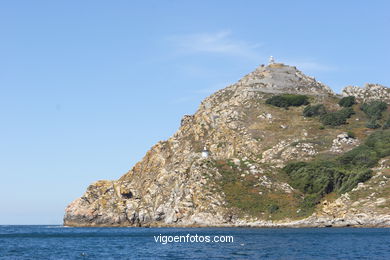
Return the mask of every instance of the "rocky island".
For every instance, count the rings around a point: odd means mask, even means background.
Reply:
[[[100,180],[90,185],[82,196],[69,204],[65,210],[64,225],[69,226],[244,226],[265,227],[390,226],[390,113],[387,105],[390,101],[390,89],[377,84],[368,84],[364,87],[347,86],[340,95],[336,94],[327,86],[304,74],[295,67],[277,63],[262,65],[236,83],[216,92],[203,101],[194,115],[185,115],[177,132],[169,140],[159,142],[148,151],[142,160],[118,180]]]

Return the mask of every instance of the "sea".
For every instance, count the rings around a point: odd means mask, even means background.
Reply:
[[[390,259],[390,229],[384,228],[133,228],[84,228],[44,225],[18,226],[14,225],[6,226],[2,225],[0,229],[0,259],[311,259]]]

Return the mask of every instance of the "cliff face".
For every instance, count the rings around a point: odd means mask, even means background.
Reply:
[[[268,66],[261,66],[238,82],[219,91],[204,100],[195,114],[184,116],[179,130],[168,140],[159,142],[148,151],[142,160],[117,181],[98,181],[90,185],[83,195],[68,205],[65,212],[64,225],[75,226],[161,226],[168,225],[185,226],[194,225],[205,226],[209,225],[300,226],[345,225],[388,225],[390,221],[386,190],[388,172],[385,158],[382,162],[382,167],[375,170],[376,177],[339,197],[323,199],[311,215],[302,215],[299,202],[304,196],[301,192],[291,187],[286,177],[279,171],[289,161],[309,161],[318,156],[341,154],[353,148],[366,138],[370,131],[362,126],[364,115],[360,111],[350,119],[348,126],[322,129],[319,119],[302,117],[303,107],[292,107],[288,110],[264,104],[267,98],[280,93],[308,94],[312,103],[324,103],[330,111],[339,109],[337,103],[338,99],[331,89],[293,67],[282,64],[272,64]],[[350,138],[343,133],[354,128],[358,134],[356,138]],[[201,152],[204,146],[210,151],[207,158],[202,157]],[[366,92],[357,98],[370,98],[371,91]],[[373,188],[377,192],[373,195],[362,191]],[[350,89],[343,92],[349,94],[360,90]],[[378,186],[385,193],[380,193]]]

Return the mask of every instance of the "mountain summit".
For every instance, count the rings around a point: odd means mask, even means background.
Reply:
[[[178,130],[172,137],[153,146],[135,166],[118,180],[111,181],[103,180],[91,184],[83,195],[68,205],[65,212],[64,225],[71,226],[294,226],[386,226],[390,225],[390,196],[386,191],[390,186],[390,162],[390,130],[386,130],[390,125],[389,113],[386,102],[387,88],[378,97],[377,92],[363,91],[361,95],[343,98],[333,93],[330,88],[301,72],[297,68],[277,63],[266,66],[262,65],[236,83],[216,92],[204,100],[194,115],[185,115]],[[351,88],[343,94],[359,92],[359,88]],[[366,104],[367,100],[377,100]]]
[[[254,91],[258,91],[268,93],[293,93],[313,95],[334,95],[333,91],[327,86],[317,81],[313,78],[305,75],[295,67],[290,66],[279,63],[272,63],[267,66],[261,65],[254,71],[243,77],[237,84],[241,87],[245,87],[250,88]]]

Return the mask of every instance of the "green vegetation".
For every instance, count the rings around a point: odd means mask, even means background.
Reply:
[[[326,114],[327,112],[325,106],[322,104],[317,104],[312,106],[310,105],[306,106],[304,110],[303,111],[303,116],[308,117],[320,116]]]
[[[382,115],[382,112],[386,110],[387,109],[387,105],[385,102],[379,101],[373,101],[369,103],[363,103],[360,108],[363,112],[367,114],[371,119],[377,119],[375,120],[381,119]]]
[[[354,114],[355,114],[354,110],[350,107],[346,108],[344,108],[338,111],[326,113],[320,117],[320,121],[325,125],[333,126],[337,126],[341,125],[346,124],[348,118],[349,118]]]
[[[279,206],[275,204],[271,204],[268,208],[269,213],[272,214],[278,211],[279,210]]]
[[[349,138],[351,138],[355,139],[356,137],[355,133],[351,131],[348,131],[347,134]]]
[[[365,126],[368,128],[372,129],[376,129],[381,127],[381,126],[376,119],[370,119],[366,124]]]
[[[289,182],[291,186],[299,190],[305,194],[305,199],[302,205],[302,209],[309,212],[320,200],[325,195],[333,192],[340,194],[352,190],[359,182],[363,182],[367,180],[371,177],[371,167],[375,166],[380,159],[390,155],[390,130],[381,130],[370,135],[363,144],[342,155],[332,159],[324,160],[317,160],[310,162],[294,162],[286,165],[283,170],[289,177]]]
[[[349,108],[351,107],[348,108],[344,108],[338,111],[336,111],[346,118],[349,118],[356,113],[355,112],[353,109],[354,108]]]
[[[366,125],[367,128],[376,129],[381,127],[381,126],[378,122],[382,117],[382,113],[387,109],[387,105],[385,102],[379,101],[373,101],[369,103],[363,103],[360,107],[361,110],[370,118]]]
[[[284,94],[282,95],[277,95],[267,99],[265,104],[269,104],[278,107],[287,108],[291,106],[298,106],[310,104],[307,96],[305,95],[288,94]]]
[[[335,192],[340,194],[350,190],[356,186],[360,182],[368,180],[371,176],[371,170],[369,169],[357,167],[346,167],[334,161],[315,161],[308,163],[295,163],[296,165],[293,163],[287,165],[283,170],[290,176],[290,185],[308,195],[308,200],[307,198],[302,207],[307,209],[317,204],[322,197],[328,193]]]
[[[363,144],[348,152],[339,157],[337,160],[340,164],[345,165],[353,165],[361,167],[370,167],[374,166],[377,162],[377,156],[376,152],[371,149],[366,145]]]
[[[323,104],[311,105],[306,106],[303,111],[303,116],[307,117],[311,117],[320,116],[320,122],[325,126],[339,126],[347,123],[347,119],[351,117],[355,112],[351,106],[356,103],[355,98],[356,97],[350,96],[344,98],[340,100],[339,104],[345,108],[337,111],[328,112]],[[323,127],[319,129],[324,129]]]
[[[244,181],[240,181],[239,178],[240,174],[237,171],[237,167],[229,161],[218,161],[216,164],[222,176],[218,183],[223,192],[225,193],[227,202],[232,206],[249,213],[253,214],[267,210],[270,205],[265,205],[259,202],[261,196],[257,193],[252,192],[253,186],[255,183],[255,179],[249,179]]]
[[[348,97],[343,97],[338,103],[340,106],[345,107],[350,107],[354,105],[355,103],[356,105],[356,100],[354,96],[346,96]]]
[[[388,120],[387,118],[387,122],[386,120],[383,126],[383,129],[389,129],[390,127],[390,118]]]
[[[213,162],[213,166],[217,167],[221,176],[214,179],[217,190],[221,191],[225,194],[228,207],[242,217],[247,216],[247,215],[272,219],[283,219],[289,217],[297,217],[302,216],[296,212],[296,211],[302,198],[295,193],[290,194],[283,192],[274,190],[271,192],[259,184],[258,176],[250,174],[244,177],[240,175],[249,168],[243,163],[238,167],[229,160],[219,160]]]
[[[379,159],[390,155],[390,130],[381,130],[383,131],[378,131],[372,134],[366,139],[365,144],[377,153],[378,159],[376,160],[380,160]]]

